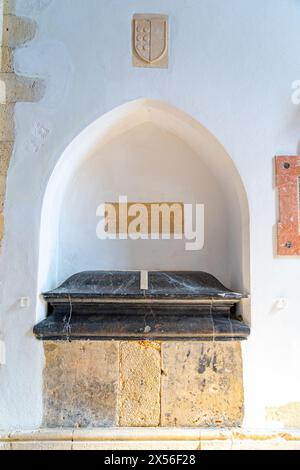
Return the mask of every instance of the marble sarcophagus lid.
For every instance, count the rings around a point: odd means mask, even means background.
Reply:
[[[154,271],[150,272],[128,271],[95,271],[79,273],[71,277],[58,288],[42,295],[48,304],[48,315],[46,319],[34,327],[34,333],[39,340],[115,340],[212,341],[245,340],[250,333],[250,329],[236,314],[237,304],[243,299],[243,294],[234,292],[226,288],[213,276],[204,272]]]

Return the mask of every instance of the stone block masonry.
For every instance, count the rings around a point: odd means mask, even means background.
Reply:
[[[165,343],[162,348],[162,400],[161,404],[162,420],[162,426],[194,426],[227,427],[239,426],[243,420],[243,405],[244,401],[242,367],[242,360],[240,344],[236,342],[222,343],[213,343]]]
[[[83,428],[115,426],[124,427],[231,427],[241,426],[243,419],[243,380],[242,361],[240,344],[236,342],[220,343],[200,343],[116,342],[97,342],[75,341],[71,343],[65,342],[48,342],[44,344],[45,356],[44,383],[44,427],[55,427],[62,428],[79,427]]]
[[[148,426],[160,426],[160,400],[161,378],[161,347],[159,343],[142,341],[140,342],[127,342],[121,343],[120,350],[120,378],[119,401],[119,425],[127,427]]]
[[[113,426],[117,424],[117,410],[119,366],[118,361],[119,344],[112,342],[97,343],[76,341],[71,343],[65,342],[45,343],[45,351],[46,361],[44,373],[44,425],[49,428],[58,427],[98,427]]]

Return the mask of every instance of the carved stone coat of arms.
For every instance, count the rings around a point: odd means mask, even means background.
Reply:
[[[168,63],[168,17],[160,15],[135,15],[133,19],[133,65],[140,67],[167,67]]]

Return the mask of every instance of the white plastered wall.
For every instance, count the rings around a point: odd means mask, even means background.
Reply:
[[[266,422],[266,408],[300,401],[300,381],[298,358],[300,353],[299,280],[299,259],[279,259],[274,256],[274,226],[276,222],[276,202],[273,177],[273,157],[277,154],[293,154],[298,151],[300,119],[299,108],[291,102],[291,83],[299,78],[300,4],[299,0],[254,0],[250,2],[237,0],[136,0],[128,2],[121,0],[100,1],[96,0],[17,0],[17,13],[36,19],[39,30],[34,40],[15,54],[17,70],[24,75],[42,77],[46,84],[46,95],[39,103],[18,104],[16,108],[16,145],[8,176],[5,215],[6,232],[1,254],[1,334],[6,344],[7,364],[0,368],[1,428],[32,427],[40,425],[42,409],[41,397],[43,356],[41,344],[33,339],[31,331],[39,313],[36,300],[42,278],[38,276],[40,228],[43,201],[50,178],[69,145],[91,123],[122,105],[146,97],[181,109],[211,133],[231,157],[245,187],[250,208],[250,250],[252,310],[251,314],[252,336],[243,346],[246,408],[245,424],[258,428],[282,424]],[[166,70],[133,69],[130,62],[131,16],[140,12],[164,13],[170,15],[170,67]],[[287,307],[283,310],[274,309],[277,298],[287,298]],[[30,299],[30,307],[21,309],[19,301],[24,295]],[[184,141],[191,141],[185,132]]]

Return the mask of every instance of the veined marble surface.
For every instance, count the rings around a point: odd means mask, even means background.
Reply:
[[[100,298],[145,298],[154,299],[165,298],[176,299],[211,298],[239,300],[243,297],[243,294],[234,292],[228,289],[224,286],[214,277],[208,273],[195,271],[150,271],[148,274],[148,290],[140,289],[141,279],[141,272],[137,271],[91,271],[76,274],[63,283],[59,288],[44,294],[45,300],[52,300],[56,298],[89,298],[93,297]]]

